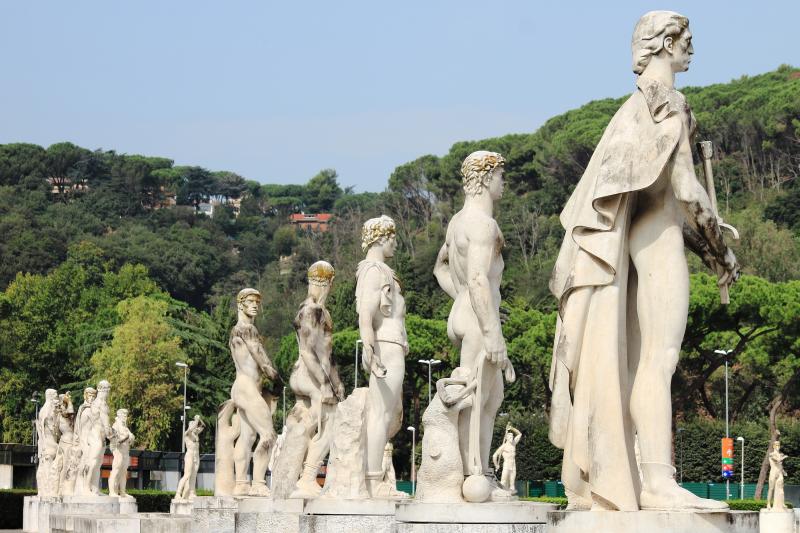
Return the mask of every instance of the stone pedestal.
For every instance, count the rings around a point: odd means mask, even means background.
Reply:
[[[172,499],[170,505],[170,514],[175,515],[182,515],[191,516],[194,507],[193,502],[194,501],[186,500]]]
[[[653,532],[686,533],[759,533],[758,513],[746,511],[699,512],[682,511],[647,511],[629,512],[607,511],[552,511],[547,514],[547,533],[576,533],[597,532],[632,533]]]
[[[142,513],[127,515],[101,514],[86,515],[56,515],[51,518],[51,533],[191,533],[191,519],[187,517],[179,517],[164,513]]]
[[[548,512],[556,509],[557,505],[537,502],[511,501],[505,502],[468,503],[447,504],[404,502],[398,503],[396,513],[397,533],[481,533],[487,531],[502,533],[544,533]]]
[[[82,495],[78,496],[67,496],[55,501],[50,508],[49,518],[45,524],[40,514],[38,531],[45,533],[61,533],[67,531],[116,531],[110,524],[112,518],[122,520],[121,524],[128,524],[123,518],[135,514],[138,506],[134,498],[129,496],[121,498],[103,495]],[[97,525],[90,525],[91,520],[103,518]],[[120,525],[118,531],[127,531],[124,525]]]
[[[762,509],[759,514],[759,533],[794,533],[794,514],[792,510],[780,511],[773,511]]]
[[[338,500],[318,498],[307,502],[304,508],[304,514],[300,516],[299,533],[395,533],[396,529],[395,514],[396,502],[391,500]]]
[[[54,498],[35,496],[28,496],[23,498],[23,531],[28,532],[39,532],[40,524],[45,532],[49,526],[49,517],[55,505],[59,503],[58,499]]]
[[[267,531],[271,533],[300,533],[300,518],[304,511],[305,501],[301,499],[286,499],[248,498],[242,500],[239,504],[236,520],[236,533],[257,533]]]
[[[211,497],[198,496],[193,501],[193,507],[191,512],[192,528],[192,533],[235,533],[236,520],[235,520],[239,502],[242,498],[236,498],[229,496],[209,496]]]

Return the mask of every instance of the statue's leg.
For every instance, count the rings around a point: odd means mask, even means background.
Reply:
[[[272,423],[270,407],[262,397],[258,396],[247,401],[250,405],[243,407],[248,420],[257,433],[259,439],[253,454],[253,477],[250,495],[255,496],[268,496],[270,492],[266,485],[266,472],[268,467],[271,449],[275,442],[276,436]]]
[[[494,426],[496,415],[503,400],[504,393],[503,378],[498,365],[485,359],[483,374],[483,407],[481,415],[480,442],[480,450],[483,472],[490,473],[490,468],[491,446]]]
[[[688,316],[689,279],[683,244],[682,229],[677,216],[677,205],[668,201],[666,206],[655,206],[643,211],[632,225],[629,233],[630,253],[638,278],[636,309],[641,338],[640,356],[631,395],[630,411],[639,438],[643,484],[640,496],[640,507],[653,509],[726,508],[727,504],[699,498],[678,486],[674,478],[675,469],[672,464],[671,403],[670,385],[677,363]]]
[[[234,466],[235,480],[234,495],[248,495],[250,488],[250,482],[248,478],[249,465],[252,452],[252,447],[255,440],[255,432],[251,425],[244,411],[239,409],[237,415],[240,421],[240,434],[234,446]]]
[[[453,317],[453,322],[462,326],[456,330],[464,333],[460,340],[461,349],[459,366],[475,370],[478,356],[484,357],[483,337],[476,319],[470,308],[468,313],[462,312]],[[461,410],[458,415],[459,447],[461,453],[464,475],[470,475],[471,460],[469,456],[470,423],[473,406]],[[484,372],[484,383],[487,377],[487,372]],[[488,455],[486,456],[488,465]],[[484,400],[486,395],[484,391]]]

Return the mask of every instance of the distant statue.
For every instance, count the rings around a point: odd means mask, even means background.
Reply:
[[[112,427],[110,439],[110,446],[112,453],[112,467],[109,479],[109,495],[119,497],[128,497],[126,490],[128,468],[130,464],[130,449],[134,442],[135,438],[127,426],[128,409],[119,409],[116,414],[116,418]]]
[[[230,399],[224,402],[218,409],[215,440],[215,462],[214,493],[218,496],[231,496],[235,488],[234,450],[236,441],[239,437],[241,430],[241,420],[237,414],[234,401]]]
[[[202,421],[199,415],[196,415],[184,434],[185,451],[184,460],[184,473],[178,484],[175,497],[176,500],[193,500],[196,496],[196,479],[200,464],[200,450],[199,435],[205,429],[205,425]]]
[[[56,460],[54,464],[55,475],[58,480],[58,496],[73,495],[79,457],[79,446],[75,429],[75,415],[70,392],[59,395],[59,417],[58,421],[59,439]]]
[[[91,386],[84,389],[84,401],[78,409],[76,416],[74,429],[75,437],[75,455],[78,464],[77,469],[75,474],[76,478],[73,483],[74,489],[74,494],[91,494],[87,489],[87,485],[84,474],[88,469],[87,463],[89,456],[90,440],[90,436],[93,430],[94,420],[94,414],[92,406],[97,396],[97,390]]]
[[[775,440],[773,444],[773,449],[769,454],[769,462],[770,466],[769,479],[767,502],[767,509],[775,511],[786,511],[784,491],[784,477],[786,473],[783,467],[783,461],[788,457],[780,451],[780,441]]]
[[[235,480],[234,495],[269,496],[270,492],[266,484],[266,474],[271,450],[276,438],[272,420],[273,407],[263,397],[261,383],[263,376],[273,380],[278,376],[277,371],[264,349],[254,322],[261,305],[261,293],[253,288],[247,288],[240,291],[237,296],[238,319],[230,334],[229,345],[236,369],[236,377],[231,389],[231,397],[236,408],[236,413],[240,420],[240,433],[234,447],[234,460]],[[253,460],[252,483],[248,479],[251,455]],[[257,434],[258,443],[252,451]]]
[[[97,394],[88,410],[88,415],[84,412],[86,424],[86,428],[81,420],[81,432],[85,430],[86,440],[82,446],[82,455],[79,476],[80,494],[87,495],[100,495],[100,475],[104,453],[106,448],[106,439],[110,437],[111,433],[107,400],[110,389],[109,381],[103,380],[98,383]]]
[[[38,454],[38,464],[36,474],[38,491],[38,495],[47,497],[58,496],[58,473],[55,466],[58,450],[60,408],[57,391],[53,389],[46,389],[45,394],[45,403],[39,411],[36,423]]]
[[[496,414],[504,398],[503,375],[509,383],[515,380],[514,369],[508,357],[500,319],[500,287],[504,266],[502,254],[504,238],[493,216],[494,203],[501,198],[504,186],[503,177],[505,160],[499,153],[477,150],[465,159],[461,168],[465,197],[464,206],[449,222],[444,243],[437,257],[434,274],[441,288],[454,300],[448,319],[448,337],[460,350],[460,367],[470,369],[472,379],[478,379],[474,403],[459,414],[460,440],[465,475],[464,496],[470,502],[507,500],[511,497],[496,481],[489,464],[492,433]]]
[[[332,356],[332,334],[333,326],[330,314],[325,306],[335,275],[334,267],[325,261],[318,261],[309,267],[307,274],[308,284],[308,296],[301,304],[293,323],[298,343],[298,356],[291,374],[289,384],[296,398],[296,402],[287,419],[282,454],[277,458],[272,480],[274,497],[314,498],[320,495],[322,489],[317,482],[318,471],[329,451],[334,428],[331,422],[338,402],[345,399],[345,391]]]
[[[366,483],[371,498],[398,499],[408,498],[407,494],[384,482],[383,457],[385,445],[400,429],[402,422],[402,388],[405,372],[405,358],[408,353],[408,344],[405,326],[405,303],[398,278],[386,262],[394,256],[396,248],[395,222],[386,215],[366,221],[362,228],[362,250],[366,252],[366,257],[357,267],[356,300],[360,337],[363,343],[362,363],[365,370],[369,372],[369,392],[367,416],[367,460]]]
[[[383,474],[384,472],[383,479],[384,483],[396,487],[396,475],[393,463],[393,444],[388,441],[384,449],[384,454],[382,466]]]
[[[687,70],[694,52],[688,18],[672,11],[654,11],[643,15],[634,28],[632,43],[633,70],[638,76],[635,91],[610,121],[592,157],[559,218],[566,232],[549,284],[559,304],[551,373],[550,441],[563,450],[562,482],[570,495],[570,507],[630,511],[642,509],[681,510],[727,509],[727,503],[698,497],[676,484],[672,453],[672,408],[670,388],[686,327],[689,301],[689,277],[684,247],[691,247],[717,274],[722,292],[738,277],[739,266],[720,229],[721,221],[707,192],[695,176],[691,142],[697,125],[684,96],[674,88],[675,73]],[[634,450],[634,433],[639,437],[642,479],[640,483]]]
[[[503,442],[494,453],[492,459],[496,472],[500,467],[500,459],[502,459],[502,471],[500,483],[507,490],[513,494],[517,493],[515,484],[516,478],[516,447],[522,437],[521,431],[507,424]]]

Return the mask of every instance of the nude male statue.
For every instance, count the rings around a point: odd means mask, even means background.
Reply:
[[[75,414],[69,391],[59,396],[59,417],[58,421],[59,437],[57,456],[53,469],[58,480],[57,496],[72,495],[74,491],[74,486],[77,469],[77,459],[78,447],[74,428],[75,424]]]
[[[769,454],[769,463],[770,467],[768,483],[767,510],[776,511],[786,511],[784,488],[784,477],[786,473],[783,467],[783,461],[788,457],[780,451],[780,440],[775,440],[773,444],[773,449]]]
[[[237,296],[238,320],[230,335],[229,345],[236,368],[236,377],[231,389],[231,398],[235,404],[240,421],[240,435],[234,447],[235,484],[234,495],[269,496],[270,492],[265,479],[271,449],[276,437],[272,421],[272,410],[262,395],[262,375],[274,380],[278,374],[261,343],[259,334],[254,324],[261,302],[261,294],[256,289],[246,288],[239,292]],[[254,431],[258,436],[259,440],[253,453],[253,473],[252,486],[248,479],[248,470],[252,446],[255,439]]]
[[[334,428],[330,424],[337,403],[345,399],[345,391],[332,356],[332,332],[333,326],[330,314],[324,306],[335,276],[334,267],[325,261],[319,261],[310,266],[307,273],[308,285],[308,296],[301,305],[293,323],[298,341],[299,355],[290,377],[290,386],[298,401],[290,416],[287,425],[304,424],[307,447],[302,473],[290,497],[297,498],[311,498],[319,495],[322,489],[316,481],[318,470],[329,451]],[[293,428],[287,428],[287,433],[294,433]]]
[[[84,472],[88,469],[87,462],[89,457],[90,439],[90,435],[93,429],[94,417],[94,413],[92,407],[97,395],[97,390],[91,386],[84,389],[84,401],[78,409],[76,416],[75,427],[74,431],[75,435],[75,445],[77,449],[75,455],[78,464],[73,483],[74,494],[89,494]]]
[[[39,496],[56,496],[58,491],[58,473],[53,469],[58,451],[59,431],[59,408],[58,395],[56,389],[46,389],[45,394],[45,402],[38,414],[38,418],[36,422],[36,429],[38,436],[38,458],[39,462],[36,474]]]
[[[492,457],[495,471],[499,470],[501,457],[503,464],[500,482],[502,486],[513,494],[516,494],[516,488],[515,484],[516,478],[516,447],[522,437],[521,432],[509,424],[506,427],[506,431],[503,442],[497,449]]]
[[[184,441],[186,449],[184,460],[184,473],[178,484],[175,497],[176,500],[193,500],[196,496],[196,480],[200,462],[200,450],[199,435],[205,429],[205,425],[198,414],[196,415],[184,434]]]
[[[493,216],[494,202],[500,199],[503,191],[504,159],[499,153],[478,150],[467,157],[461,167],[465,197],[464,207],[448,223],[445,242],[438,254],[434,274],[440,286],[454,301],[448,320],[448,337],[460,350],[460,367],[471,368],[473,380],[481,374],[481,404],[462,409],[459,419],[459,438],[465,475],[476,474],[469,470],[474,467],[468,456],[472,410],[477,408],[480,414],[479,441],[480,467],[494,488],[492,499],[507,499],[506,491],[497,486],[489,464],[492,430],[497,411],[503,400],[503,372],[507,381],[513,382],[515,378],[514,370],[508,357],[501,327],[500,308],[500,285],[504,264],[501,254],[504,242],[502,234]]]
[[[79,474],[80,494],[87,495],[92,494],[96,495],[100,493],[100,476],[103,457],[106,446],[106,439],[111,436],[111,427],[109,419],[107,400],[110,389],[110,382],[103,380],[98,383],[96,395],[90,405],[81,415],[81,431],[86,439],[82,446],[81,464]]]
[[[112,426],[112,431],[110,441],[110,446],[113,458],[112,463],[112,469],[109,478],[109,496],[130,497],[126,492],[127,476],[128,468],[130,464],[130,449],[134,442],[135,438],[132,432],[128,429],[127,425],[128,409],[119,409],[116,414],[116,419]]]
[[[357,270],[356,303],[359,320],[359,330],[363,346],[362,364],[369,373],[369,404],[367,426],[367,469],[366,478],[368,490],[373,498],[403,499],[409,495],[399,491],[384,480],[383,459],[385,444],[399,431],[402,420],[402,387],[405,369],[405,356],[409,352],[405,326],[405,303],[396,274],[385,262],[394,256],[396,248],[395,222],[386,215],[366,221],[362,228],[362,248],[366,253],[366,258],[359,263]]]

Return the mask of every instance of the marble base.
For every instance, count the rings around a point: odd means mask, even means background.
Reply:
[[[23,531],[28,532],[38,532],[40,521],[45,532],[49,527],[49,517],[54,506],[61,502],[58,498],[34,496],[28,496],[23,498]]]
[[[299,519],[299,533],[396,533],[396,524],[395,515],[397,502],[393,500],[338,500],[319,498],[307,501],[304,507],[304,513]]]
[[[58,522],[60,529],[67,529],[72,527],[71,517],[75,515],[96,515],[100,514],[111,515],[130,514],[137,512],[137,505],[134,497],[114,497],[103,495],[85,495],[81,496],[65,496],[61,498],[49,498],[36,496],[24,498],[23,509],[23,530],[28,532],[51,533],[51,525],[53,517],[61,516]]]
[[[759,529],[760,533],[794,533],[795,518],[793,510],[775,512],[762,509],[759,514]]]
[[[129,515],[100,514],[88,515],[56,515],[51,518],[51,533],[191,533],[191,519],[187,517],[175,517],[165,513],[142,513]]]
[[[759,533],[758,513],[746,511],[701,512],[679,511],[647,511],[629,512],[607,511],[552,511],[547,513],[547,533],[575,533],[598,532],[631,533],[654,532],[685,533]]]
[[[300,533],[300,518],[304,511],[305,501],[301,499],[278,499],[274,500],[267,498],[248,498],[242,500],[239,504],[236,520],[236,533],[254,533],[266,531],[273,533]]]
[[[170,514],[175,515],[182,515],[191,516],[194,507],[193,501],[189,500],[185,500],[173,499],[170,504]]]
[[[402,502],[397,505],[396,520],[398,533],[482,533],[489,531],[500,533],[544,533],[548,512],[556,509],[557,505],[537,502],[510,501],[508,502],[464,503],[451,504]]]
[[[193,507],[191,513],[192,529],[192,533],[235,533],[236,523],[236,514],[240,501],[246,498],[236,498],[229,496],[198,496],[192,501]]]

